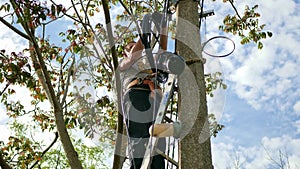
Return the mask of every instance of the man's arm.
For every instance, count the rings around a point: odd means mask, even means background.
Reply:
[[[144,46],[141,39],[139,37],[139,39],[136,43],[131,50],[131,53],[134,54],[137,52],[141,52],[139,53],[141,54],[144,48]],[[133,56],[136,57],[140,58],[142,56]]]
[[[166,50],[167,50],[167,41],[168,39],[167,32],[168,34],[167,27],[163,26],[165,27],[162,27],[161,31],[161,35],[159,36],[161,36],[160,43],[161,49]]]
[[[129,56],[128,56],[122,60],[122,61],[119,66],[119,68],[122,72],[123,71],[127,69],[137,60],[142,57],[142,52],[144,48],[144,46],[141,39],[140,38],[132,48],[130,52],[129,51]]]

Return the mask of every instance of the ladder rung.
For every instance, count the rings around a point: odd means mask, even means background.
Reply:
[[[156,152],[161,155],[168,161],[170,162],[178,168],[179,165],[178,162],[177,162],[170,157],[160,150],[159,149],[155,149]]]
[[[164,116],[164,120],[169,123],[175,122],[173,120],[166,116]]]

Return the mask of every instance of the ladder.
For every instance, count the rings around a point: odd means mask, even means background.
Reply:
[[[173,90],[174,92],[174,87],[176,79],[177,79],[177,75],[171,74],[169,74],[168,80],[167,80],[164,93],[163,94],[160,106],[159,107],[158,111],[154,124],[160,124],[162,123],[165,116],[168,105],[169,105],[172,94]],[[152,157],[155,152],[163,156],[168,160],[172,161],[175,165],[176,163],[176,161],[175,161],[162,152],[160,150],[156,149],[156,146],[158,139],[157,137],[150,136],[146,149],[141,169],[148,169],[150,166]]]

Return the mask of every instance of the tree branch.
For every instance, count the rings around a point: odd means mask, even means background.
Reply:
[[[71,168],[75,168],[82,169],[82,165],[79,159],[78,160],[78,155],[74,148],[65,124],[62,107],[57,98],[51,82],[50,80],[50,76],[47,69],[46,65],[43,59],[42,54],[38,45],[36,41],[35,40],[33,35],[31,35],[32,42],[36,53],[40,68],[45,79],[39,79],[41,80],[45,80],[44,84],[45,83],[49,91],[49,98],[52,102],[52,107],[53,105],[54,109],[55,120],[58,132],[63,146]]]
[[[121,82],[120,81],[120,77],[116,70],[117,70],[118,64],[118,59],[114,43],[110,16],[109,7],[107,0],[102,0],[102,2],[105,18],[106,25],[109,44],[112,56],[114,69],[115,75],[116,78],[115,78],[117,86],[120,86]],[[122,150],[122,142],[123,124],[123,118],[121,114],[122,113],[118,113],[117,130],[117,137],[116,141],[114,157],[113,164],[113,169],[121,169],[125,158],[119,155]],[[119,87],[117,87],[117,92],[116,90],[118,97],[116,98],[120,98],[121,90],[120,92]],[[120,102],[117,103],[120,104]],[[121,105],[117,106],[120,107],[120,106]]]
[[[112,56],[114,68],[114,70],[116,70],[118,66],[118,59],[115,47],[115,43],[114,43],[112,27],[111,22],[110,16],[109,7],[107,0],[102,0],[102,2],[105,18],[107,32],[108,38],[110,49]]]
[[[76,22],[80,23],[81,22],[70,15],[65,12],[67,11],[72,8],[70,6],[66,11],[62,11],[64,15],[68,17]],[[55,6],[59,6],[52,0],[49,1],[54,4]]]
[[[131,11],[130,13],[130,11],[123,2],[122,0],[119,1],[122,6],[131,17],[135,24],[136,24],[137,28],[137,30],[140,37],[142,33],[140,28],[135,17],[132,13]],[[132,9],[131,10],[132,12]]]
[[[234,6],[233,1],[234,0],[228,0],[230,3],[235,12],[240,19],[241,19],[241,17],[238,12],[237,8]]]
[[[9,86],[10,84],[10,82],[8,82],[2,91],[1,90],[0,97],[2,95]]]
[[[108,68],[109,66],[112,70],[113,69],[112,66],[109,61],[107,54],[106,54],[101,42],[100,42],[96,36],[96,34],[92,27],[91,26],[91,25],[85,23],[81,18],[73,0],[71,0],[71,2],[76,14],[79,19],[79,23],[81,23],[84,28],[86,32],[89,32],[87,26],[88,25],[90,28],[92,30],[95,41],[93,44],[93,47],[100,59],[100,54],[97,49],[96,46],[95,42],[99,45],[104,55],[106,62],[107,60]],[[86,18],[88,17],[86,12],[84,13]],[[103,66],[104,67],[103,63],[101,62],[100,62]],[[106,70],[105,67],[104,70]],[[84,10],[83,8],[82,10]],[[108,75],[108,72],[107,73]]]
[[[13,31],[18,34],[22,37],[28,40],[29,40],[29,37],[24,33],[19,30],[13,26],[4,19],[1,17],[0,18],[0,22],[1,22]]]
[[[90,22],[88,16],[87,18],[88,14],[87,13],[90,2],[90,0],[88,2],[86,6],[86,10],[84,7],[82,0],[80,0],[80,4],[85,16],[85,20],[88,26],[89,24],[90,26]]]
[[[40,157],[42,158],[51,148],[56,142],[58,139],[58,132],[55,132],[55,137],[53,141],[51,143],[42,153]],[[31,169],[35,167],[35,164],[36,166],[39,162],[39,161],[38,159],[30,168]]]
[[[35,28],[34,27],[30,27],[28,22],[21,22],[22,25],[25,31],[29,37],[29,40],[34,50],[35,51],[31,53],[31,58],[37,60],[37,65],[39,65],[35,67],[35,71],[41,71],[42,79],[38,79],[44,83],[46,91],[48,89],[49,93],[48,97],[52,104],[54,111],[55,121],[58,133],[61,141],[68,160],[70,165],[72,169],[81,169],[83,168],[76,151],[71,140],[65,124],[62,106],[58,100],[55,94],[55,93],[48,70],[47,69],[46,64],[43,57],[42,52],[40,48],[34,33]],[[10,0],[11,3],[15,11],[18,7],[16,1],[17,0]],[[18,17],[22,19],[29,17],[22,14],[17,14],[17,18]]]
[[[67,95],[69,87],[70,82],[70,78],[73,74],[73,67],[75,63],[75,57],[72,62],[70,67],[69,68],[67,78],[66,87],[65,88],[63,97],[61,101],[61,105],[63,105],[63,104],[66,100]]]
[[[234,6],[233,1],[234,0],[228,0],[230,3],[236,14],[241,21],[242,19],[242,18],[239,13],[236,7]],[[247,24],[246,25],[250,31],[251,30],[252,30],[250,26]],[[245,22],[246,22],[246,21],[245,20]]]

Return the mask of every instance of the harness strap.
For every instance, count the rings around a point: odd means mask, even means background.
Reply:
[[[162,95],[162,91],[159,85],[154,82],[153,80],[146,78],[137,78],[135,79],[128,84],[127,89],[129,89],[137,87],[141,85],[147,85],[149,88],[151,92],[151,97],[154,97],[155,95],[156,90],[158,94]],[[141,88],[140,86],[139,88]]]

